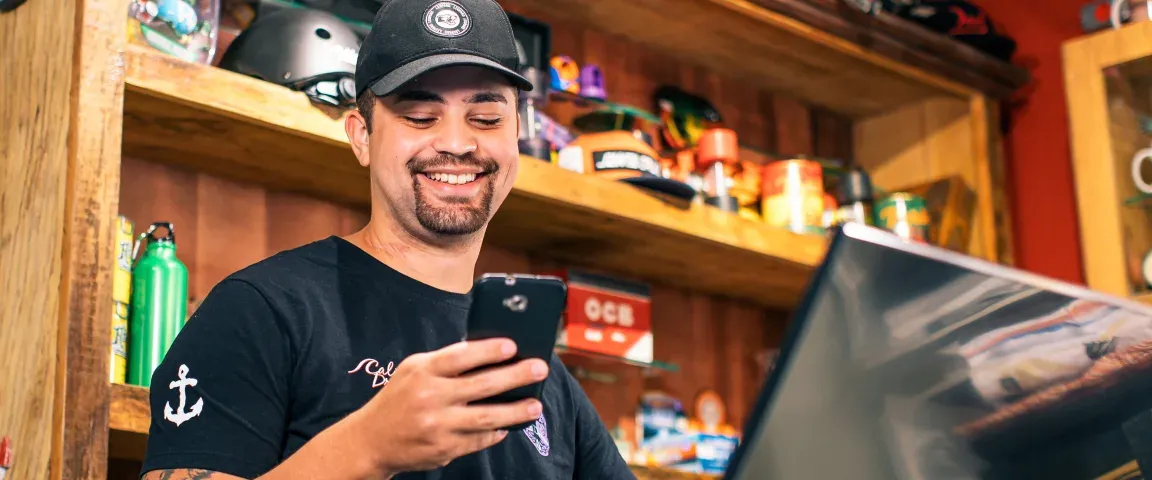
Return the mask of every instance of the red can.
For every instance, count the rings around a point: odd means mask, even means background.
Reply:
[[[822,167],[819,163],[806,159],[799,158],[772,162],[764,166],[762,186],[762,214],[766,223],[774,226],[783,227],[798,233],[822,233],[824,208],[823,173]]]

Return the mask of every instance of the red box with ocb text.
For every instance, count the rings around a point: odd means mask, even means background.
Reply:
[[[549,272],[564,279],[567,284],[567,304],[564,316],[564,323],[557,343],[569,348],[625,358],[630,360],[649,363],[653,361],[653,342],[651,330],[651,300],[649,286],[642,284],[576,270]]]

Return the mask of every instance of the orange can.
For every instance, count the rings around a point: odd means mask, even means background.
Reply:
[[[773,226],[783,227],[797,233],[810,233],[819,234],[824,232],[823,221],[825,202],[823,187],[823,169],[819,163],[806,159],[799,158],[772,162],[763,167],[761,212],[765,222]]]
[[[838,223],[836,217],[838,209],[838,203],[834,197],[830,194],[826,193],[824,195],[824,210],[822,218],[822,224],[823,228],[828,229],[833,227]]]

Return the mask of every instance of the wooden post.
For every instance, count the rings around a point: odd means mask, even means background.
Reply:
[[[972,95],[970,102],[969,115],[972,123],[973,153],[972,161],[976,162],[977,203],[979,212],[977,217],[982,237],[976,241],[981,242],[986,259],[1008,265],[1014,265],[1010,211],[1003,187],[1005,183],[1004,172],[1002,142],[999,127],[999,109],[997,104],[984,94]]]
[[[67,199],[64,220],[65,241],[62,259],[60,324],[67,351],[61,351],[58,383],[63,383],[65,389],[57,395],[57,427],[62,433],[61,449],[54,449],[54,457],[60,459],[60,468],[53,469],[52,479],[103,479],[106,474],[108,427],[110,338],[112,309],[112,273],[116,258],[115,233],[118,208],[124,82],[125,74],[123,56],[127,23],[126,2],[111,0],[81,0],[76,19],[78,46],[73,50],[74,72],[71,78]]]
[[[0,435],[11,436],[16,453],[11,474],[14,478],[104,478],[106,466],[108,375],[114,226],[117,208],[123,81],[122,52],[125,35],[126,3],[108,0],[31,0],[0,18],[0,146],[0,271],[0,291],[6,300],[0,305],[0,379]]]

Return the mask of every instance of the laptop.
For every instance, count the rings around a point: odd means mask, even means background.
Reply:
[[[1152,307],[925,244],[907,241],[889,232],[861,224],[847,224],[834,237],[824,261],[816,271],[788,327],[776,365],[767,378],[723,478],[727,480],[778,479],[938,479],[1003,478],[1005,460],[1025,455],[1014,449],[1101,420],[1100,415],[1150,408],[1152,382],[1119,382],[1106,394],[1083,375],[1099,359],[1125,351],[1152,337]],[[1123,388],[1139,389],[1140,395],[1116,393]],[[1130,404],[1134,396],[1144,405]]]

